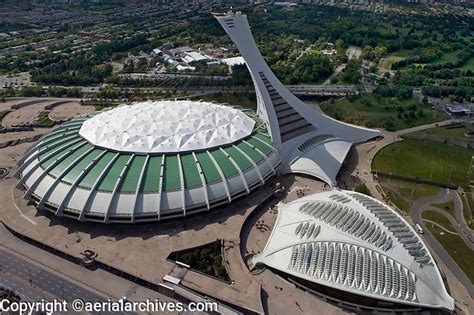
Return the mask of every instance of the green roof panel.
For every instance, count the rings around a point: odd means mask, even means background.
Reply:
[[[136,191],[137,185],[147,156],[140,155],[136,155],[133,159],[128,169],[124,180],[120,189],[121,192],[126,192],[133,193]]]
[[[266,155],[269,156],[272,151],[271,147],[270,147],[261,141],[259,140],[254,136],[251,137],[247,139],[246,140],[246,141],[257,148]]]
[[[183,170],[184,183],[186,188],[201,186],[202,184],[198,169],[196,163],[192,154],[186,154],[180,156]]]
[[[256,163],[258,164],[263,158],[262,154],[258,152],[257,151],[255,148],[248,144],[244,142],[241,142],[236,145],[240,150],[242,150],[248,156]]]
[[[270,145],[272,145],[272,141],[270,137],[266,134],[259,132],[258,132],[254,134],[255,137],[261,140]]]
[[[107,166],[116,154],[116,153],[111,152],[107,152],[105,155],[100,158],[97,162],[89,171],[81,181],[79,184],[80,187],[87,188],[91,189],[95,182],[102,172]]]
[[[227,147],[223,150],[225,151],[229,154],[242,171],[244,171],[248,169],[253,166],[249,160],[240,152],[234,147],[233,146],[231,147]]]
[[[44,157],[57,148],[68,142],[78,139],[76,135],[73,136],[65,137],[60,137],[47,145],[43,145],[39,147],[39,153],[40,151],[39,160],[43,162]]]
[[[53,164],[56,160],[65,154],[67,155],[72,153],[67,151],[77,146],[82,142],[80,141],[76,141],[79,139],[75,138],[70,140],[69,140],[58,146],[54,148],[52,148],[44,153],[40,155],[41,166],[46,169],[47,168]],[[55,154],[47,158],[47,156],[55,151],[57,149],[58,149]]]
[[[196,156],[203,171],[206,182],[207,183],[211,183],[216,182],[221,180],[221,177],[213,162],[207,153],[208,152],[200,152],[202,153],[197,153]]]
[[[126,164],[130,157],[130,155],[120,155],[113,163],[107,173],[105,177],[104,177],[99,185],[98,189],[104,191],[113,191],[118,179]]]
[[[144,175],[143,182],[142,190],[146,193],[159,191],[160,176],[162,156],[150,156]]]
[[[104,151],[100,149],[94,149],[76,164],[62,179],[63,181],[71,184],[74,183],[80,174],[92,161],[92,160],[96,158]]]
[[[57,177],[58,176],[69,166],[78,158],[79,158],[92,148],[91,144],[86,143],[86,144],[73,151],[72,153],[65,158],[50,171],[50,173],[53,177]]]
[[[181,185],[179,171],[178,159],[176,155],[170,155],[165,158],[163,186],[163,190],[168,191],[173,190],[177,190],[181,188]]]
[[[235,175],[239,173],[238,172],[237,169],[233,166],[232,162],[228,159],[226,155],[218,149],[216,150],[211,151],[211,155],[213,156],[217,163],[220,168],[224,174],[225,177],[230,177]]]

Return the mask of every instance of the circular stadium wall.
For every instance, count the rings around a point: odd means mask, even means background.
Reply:
[[[264,125],[253,111],[206,102],[184,101],[147,102],[126,105],[76,118],[55,128],[29,149],[19,163],[17,174],[20,178],[17,186],[26,189],[25,198],[36,203],[38,209],[46,209],[60,216],[66,216],[85,221],[128,223],[152,221],[181,217],[229,203],[236,198],[248,194],[276,173],[280,158]]]

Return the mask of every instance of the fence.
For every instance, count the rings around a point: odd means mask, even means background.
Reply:
[[[441,188],[457,189],[458,185],[453,184],[449,184],[433,181],[418,178],[399,175],[395,174],[387,173],[377,171],[371,171],[378,176],[394,179],[411,182],[436,186],[443,187]]]

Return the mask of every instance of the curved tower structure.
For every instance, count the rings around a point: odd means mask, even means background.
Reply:
[[[366,141],[380,135],[379,131],[369,129],[340,122],[310,108],[295,96],[278,80],[264,60],[257,47],[252,35],[246,16],[239,13],[229,12],[225,14],[218,14],[214,15],[239,50],[247,65],[255,86],[257,98],[257,111],[259,116],[266,124],[275,146],[280,153],[282,162],[280,169],[280,173],[301,173],[316,177],[327,182],[332,185],[336,185],[336,176],[352,144]]]

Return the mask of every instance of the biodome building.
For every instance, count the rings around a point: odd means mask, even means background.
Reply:
[[[436,309],[449,314],[454,308],[454,301],[445,288],[441,274],[435,261],[423,241],[403,217],[381,202],[371,197],[356,192],[336,189],[304,197],[286,204],[280,203],[277,219],[264,250],[251,258],[254,265],[264,265],[304,286],[340,300],[372,307],[378,309],[411,309],[421,313],[423,309],[427,314]]]
[[[129,223],[161,220],[166,218],[181,217],[228,203],[261,185],[277,171],[280,158],[264,125],[254,112],[207,102],[181,101],[148,102],[123,106],[74,119],[54,129],[31,148],[19,162],[17,174],[20,178],[17,186],[26,188],[25,197],[35,202],[38,208],[52,211],[57,215],[66,216],[88,221]]]

